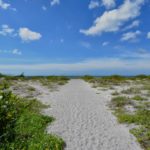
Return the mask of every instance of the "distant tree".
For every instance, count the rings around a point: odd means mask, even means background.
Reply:
[[[4,77],[5,75],[1,73],[0,72],[0,77]]]
[[[19,76],[19,77],[24,78],[25,76],[23,71]]]

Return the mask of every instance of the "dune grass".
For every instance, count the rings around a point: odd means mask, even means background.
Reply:
[[[115,109],[114,113],[118,119],[118,120],[120,123],[133,124],[137,125],[139,127],[134,128],[129,131],[133,134],[134,134],[137,139],[137,140],[145,150],[150,150],[150,110],[143,106],[144,107],[139,107],[135,113],[133,114],[131,114],[127,112],[124,110],[124,106],[128,104],[128,99],[126,99],[122,97],[116,97],[118,98],[113,98],[111,103],[113,103],[114,111]]]
[[[132,77],[125,77],[114,75],[113,76],[101,77],[95,77],[89,76],[83,77],[84,80],[91,83],[95,87],[107,87],[107,91],[111,87],[120,86],[119,88],[124,90],[118,92],[115,88],[113,92],[112,93],[112,99],[109,106],[110,106],[117,118],[119,123],[124,123],[130,125],[130,124],[134,124],[136,126],[129,131],[137,138],[137,140],[145,150],[150,150],[150,101],[149,97],[150,89],[150,76],[142,75],[140,75]],[[128,106],[134,107],[133,108],[133,110],[128,110]],[[129,87],[128,89],[124,88],[124,85]]]
[[[129,98],[123,96],[120,96],[112,98],[111,102],[112,106],[117,107],[119,108],[131,103],[131,100],[130,102]]]
[[[148,106],[149,103],[148,102],[140,105],[141,106],[137,107],[135,112],[133,113],[129,113],[125,111],[124,107],[129,104],[132,105],[132,103],[131,99],[125,97],[119,96],[118,97],[112,98],[110,107],[113,108],[114,112],[114,113],[118,119],[118,120],[120,123],[133,124],[137,125],[138,127],[131,129],[130,132],[136,136],[137,140],[145,150],[150,150],[150,110]],[[135,96],[136,100],[139,101],[143,100],[143,98],[138,96],[139,97]]]
[[[132,97],[133,100],[140,101],[147,100],[147,98],[145,98],[139,95],[134,95],[136,96]]]
[[[134,114],[129,114],[121,110],[117,110],[115,113],[117,117],[119,122],[121,123],[134,124],[139,126],[130,130],[131,133],[134,134],[137,139],[137,140],[145,150],[150,150],[150,110],[142,109],[141,109],[139,110]]]
[[[128,95],[133,94],[139,94],[141,91],[141,89],[139,88],[132,87],[125,90],[122,90],[121,93],[124,94],[130,94]]]
[[[117,75],[114,75],[110,76],[106,76],[98,77],[88,76],[84,76],[81,78],[88,82],[92,83],[94,87],[107,87],[109,88],[114,85],[117,86],[121,84],[126,83],[128,82],[128,78],[126,77],[121,76]]]

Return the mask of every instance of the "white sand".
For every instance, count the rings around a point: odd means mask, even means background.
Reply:
[[[79,79],[71,79],[69,83],[61,87],[59,91],[53,92],[49,92],[49,90],[44,87],[37,84],[32,84],[36,89],[43,93],[41,96],[38,96],[38,99],[42,101],[43,103],[51,105],[51,108],[45,110],[44,113],[47,115],[53,116],[57,119],[48,127],[48,133],[53,133],[63,138],[66,143],[66,150],[141,150],[141,149],[134,136],[130,134],[128,128],[121,124],[117,123],[116,119],[108,108],[107,103],[111,100],[111,96],[109,91],[101,91],[99,92],[95,89],[91,88],[89,84]]]

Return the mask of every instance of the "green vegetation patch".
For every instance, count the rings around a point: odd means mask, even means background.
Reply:
[[[95,79],[95,77],[88,75],[86,75],[81,78],[86,81],[90,81],[94,79]]]
[[[139,95],[136,95],[131,99],[139,101],[147,100],[147,99]]]
[[[134,123],[138,125],[150,126],[150,110],[146,110],[142,109],[144,110],[139,110],[134,114],[130,114],[126,113],[123,111],[117,111],[115,112],[118,118],[119,122],[124,123]]]
[[[98,77],[91,76],[85,75],[87,76],[84,76],[81,78],[88,82],[95,84],[96,87],[109,87],[114,85],[116,86],[124,83],[128,83],[129,78],[117,75],[108,76]]]
[[[28,91],[32,91],[30,92],[35,91],[37,90],[33,87],[28,87]]]
[[[141,90],[138,88],[132,87],[125,90],[122,90],[121,93],[124,94],[137,94],[141,93]]]
[[[144,84],[142,88],[143,90],[147,90],[150,91],[150,84]]]
[[[130,102],[129,98],[122,96],[119,96],[112,98],[111,103],[113,107],[117,107],[121,108],[126,105],[131,103],[131,100]]]
[[[45,77],[32,77],[32,80],[37,80],[41,82],[42,84],[42,85],[46,86],[50,88],[55,88],[56,85],[63,85],[67,83],[69,79],[68,77],[62,76],[49,76]]]
[[[123,109],[126,104],[130,103],[126,97],[116,97],[112,99],[111,104],[113,104],[113,108],[115,111],[114,113],[117,117],[119,122],[121,123],[134,124],[140,126],[137,128],[133,128],[135,129],[130,130],[132,134],[134,134],[136,137],[138,141],[145,150],[150,150],[150,110],[148,106],[149,103],[145,103],[140,107],[136,110],[134,114],[131,114],[127,112]],[[139,101],[139,98],[138,99]],[[140,99],[141,101],[141,98]]]
[[[119,92],[116,91],[111,94],[114,96],[119,95]]]
[[[138,127],[140,128],[135,128],[129,131],[137,138],[137,139],[140,144],[141,144],[144,149],[149,150],[150,150],[150,127]]]
[[[1,91],[0,96],[0,149],[3,150],[38,150],[62,150],[64,146],[64,143],[62,139],[56,136],[47,134],[45,130],[48,124],[52,122],[54,118],[42,115],[40,112],[41,108],[47,107],[45,106],[39,102],[35,100],[30,100],[19,98],[14,95],[10,92],[6,90],[5,91]]]

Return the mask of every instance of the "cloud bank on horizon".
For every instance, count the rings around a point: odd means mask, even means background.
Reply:
[[[148,20],[150,12],[149,8],[150,6],[150,2],[145,0],[87,0],[83,2],[79,0],[74,1],[48,0],[42,1],[38,0],[34,1],[25,0],[21,1],[17,0],[12,1],[6,0],[0,0],[0,11],[1,15],[0,30],[0,72],[9,73],[15,73],[24,72],[27,74],[85,74],[131,74],[138,74],[145,73],[150,74],[150,44],[149,46],[150,38],[150,21]]]

